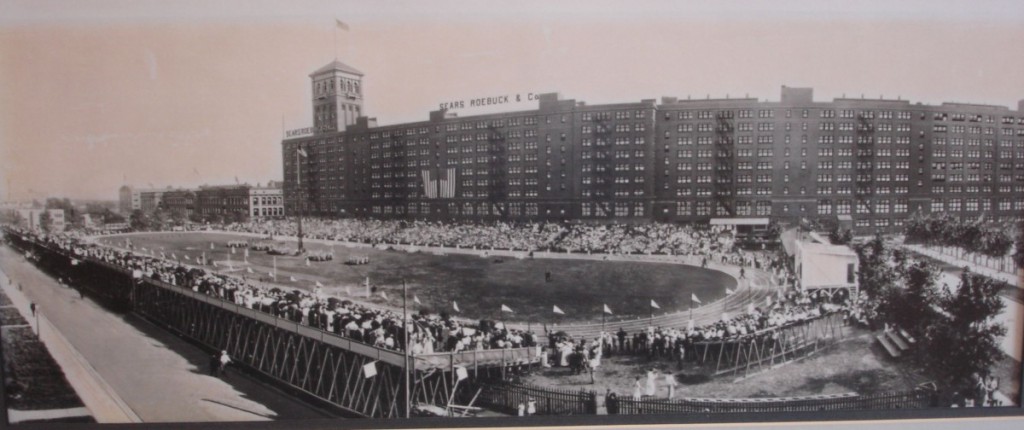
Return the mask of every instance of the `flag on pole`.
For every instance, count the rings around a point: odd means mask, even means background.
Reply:
[[[190,260],[190,257],[188,255],[184,255],[184,257],[186,260]]]
[[[175,253],[173,253],[171,254],[172,258],[173,259],[177,260],[178,258]]]
[[[501,312],[504,312],[513,313],[512,309],[507,306],[503,304],[501,306]]]
[[[289,280],[292,282],[297,282],[297,279],[293,276],[289,276]]]
[[[246,267],[247,273],[251,274],[254,273],[251,267],[247,267],[247,269]]]
[[[687,327],[687,331],[693,331],[694,329],[694,322],[691,318],[688,322]]]
[[[365,378],[369,378],[375,376],[377,373],[376,364],[375,366],[376,360],[363,366],[363,372]]]
[[[604,304],[603,307],[603,311],[606,315],[607,314],[611,315],[612,313],[611,309],[609,308],[607,304]]]
[[[421,302],[415,294],[413,299],[414,303],[421,304],[422,304]]]
[[[346,30],[344,31],[349,31],[349,26],[345,23],[336,18],[336,27],[339,29]]]
[[[660,306],[652,299],[650,302],[650,306],[655,309],[660,309]]]
[[[381,291],[381,297],[385,299],[386,300],[388,300],[388,297],[385,291]]]
[[[323,285],[321,282],[317,281],[316,280],[315,285],[317,287],[321,287],[322,289]]]
[[[297,151],[298,154],[303,157],[308,157],[308,155],[306,151],[303,148],[299,148]]]
[[[215,267],[219,267],[217,261],[213,261],[213,266]]]
[[[563,311],[556,305],[554,305],[553,308],[553,313],[563,315],[565,315]]]
[[[268,275],[272,278],[276,280],[276,276],[275,275],[272,271],[268,271]]]
[[[696,293],[691,293],[691,300],[696,303],[700,304],[702,303],[699,298],[694,294]]]
[[[235,254],[235,248],[233,247],[230,248],[230,253],[233,254]]]
[[[461,312],[458,306],[456,301],[453,301],[453,309],[457,312]]]
[[[726,291],[726,295],[730,295],[734,294],[734,291],[728,288],[726,288],[725,293]]]

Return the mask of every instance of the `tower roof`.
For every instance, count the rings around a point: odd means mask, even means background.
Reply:
[[[309,75],[311,77],[329,72],[335,70],[359,76],[363,76],[364,74],[358,70],[335,59],[334,61],[318,69]]]

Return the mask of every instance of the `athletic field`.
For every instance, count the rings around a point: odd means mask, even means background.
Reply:
[[[232,255],[226,245],[228,241],[247,240],[249,236],[224,233],[155,233],[138,235],[102,237],[99,242],[123,248],[126,236],[138,252],[145,248],[159,257],[162,251],[169,259],[173,253],[182,263],[193,264],[204,253],[209,260],[218,262],[218,268],[207,265],[207,269],[230,273],[284,289],[312,290],[316,281],[323,283],[325,294],[367,302],[364,283],[368,276],[375,291],[367,301],[401,307],[403,278],[408,286],[410,308],[453,313],[452,301],[458,302],[461,317],[539,323],[601,322],[603,305],[607,304],[614,313],[608,320],[650,316],[652,298],[659,305],[658,314],[689,309],[692,292],[705,304],[724,296],[726,288],[736,289],[736,279],[723,273],[680,264],[589,260],[502,257],[471,255],[435,255],[436,249],[424,249],[416,253],[334,245],[334,261],[305,263],[305,257],[276,256],[276,281],[268,276],[275,266],[275,258],[264,252],[250,251],[246,265],[241,248]],[[369,265],[347,265],[346,259],[362,256],[369,257]],[[306,242],[307,250],[330,250],[332,246]],[[498,315],[502,303],[515,312]],[[565,317],[551,312],[554,304],[565,312]],[[414,294],[423,304],[413,304]]]

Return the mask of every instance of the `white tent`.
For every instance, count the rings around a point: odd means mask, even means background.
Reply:
[[[844,246],[810,242],[797,240],[795,244],[794,260],[796,273],[802,289],[810,291],[824,289],[832,290],[841,289],[852,289],[854,293],[858,287],[856,276],[858,265],[858,256],[851,248]]]

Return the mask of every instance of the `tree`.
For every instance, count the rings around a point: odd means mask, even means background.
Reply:
[[[858,281],[861,290],[871,298],[878,298],[886,289],[894,286],[897,279],[897,273],[889,263],[889,252],[879,234],[873,240],[855,247],[855,251],[858,255],[859,260],[858,275]]]
[[[51,230],[53,222],[49,212],[44,210],[40,213],[39,218],[39,228],[45,233],[49,233]]]
[[[1016,250],[1014,256],[1014,261],[1017,267],[1024,267],[1024,222],[1018,226],[1017,238],[1015,246]]]
[[[130,227],[134,230],[142,231],[150,229],[151,225],[151,221],[149,217],[140,209],[136,209],[131,212],[129,219],[129,223]]]
[[[885,290],[879,308],[879,312],[886,321],[906,330],[916,338],[922,338],[929,328],[936,323],[939,316],[936,306],[938,301],[939,295],[935,285],[937,274],[931,265],[923,261],[910,265],[899,271],[902,283]]]
[[[958,289],[954,293],[946,289],[939,296],[938,304],[943,314],[942,321],[929,326],[926,345],[928,359],[925,364],[939,380],[939,384],[954,389],[960,389],[970,382],[970,376],[974,373],[984,373],[1002,356],[998,338],[1005,336],[1007,329],[994,320],[1005,306],[998,294],[1004,283],[964,270]]]

